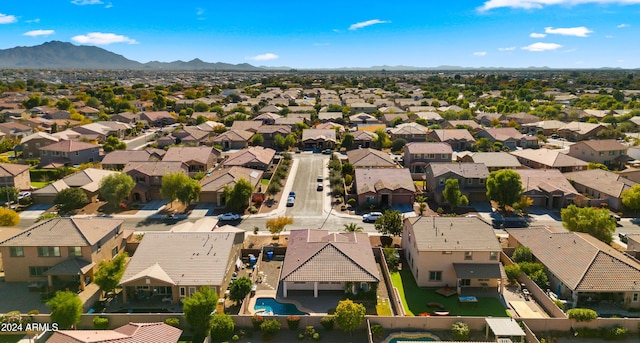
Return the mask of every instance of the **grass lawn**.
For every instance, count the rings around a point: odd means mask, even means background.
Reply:
[[[437,309],[431,307],[427,307],[427,303],[434,302],[442,304],[447,311],[449,311],[451,316],[482,316],[507,317],[507,313],[505,308],[502,304],[499,299],[488,297],[478,297],[478,304],[460,304],[457,296],[445,297],[435,292],[436,288],[422,288],[418,287],[410,270],[403,270],[391,274],[391,279],[394,287],[398,289],[405,312],[409,315],[416,315],[426,312],[432,312]]]
[[[31,184],[32,187],[37,188],[42,188],[50,184],[52,182],[50,182],[32,181]]]
[[[261,179],[261,184],[265,186],[268,186],[270,180],[268,179]]]
[[[0,343],[12,343],[17,342],[25,336],[23,335],[0,335]]]
[[[377,302],[376,308],[376,312],[378,316],[392,316],[391,308],[388,299],[378,299]]]

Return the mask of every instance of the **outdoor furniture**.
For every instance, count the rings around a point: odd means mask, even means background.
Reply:
[[[450,311],[443,310],[441,311],[434,311],[434,315],[439,316],[448,316],[450,313]]]

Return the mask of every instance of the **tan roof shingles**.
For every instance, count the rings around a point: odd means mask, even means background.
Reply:
[[[50,220],[37,224],[6,240],[0,244],[6,246],[48,246],[52,244],[59,246],[91,246],[122,225],[123,220],[110,219],[104,218],[52,218]]]
[[[347,156],[348,160],[354,167],[358,167],[362,166],[367,167],[396,167],[397,165],[390,157],[387,153],[374,149],[364,148],[366,149],[358,149],[347,151]]]
[[[215,170],[211,174],[200,181],[201,191],[205,192],[206,191],[211,192],[223,190],[225,186],[233,186],[242,178],[248,181],[255,180],[252,184],[254,186],[261,180],[263,172],[248,168],[237,166],[234,167]]]
[[[612,172],[599,169],[593,169],[591,170],[586,170],[575,172],[565,173],[564,176],[570,181],[592,189],[595,191],[611,196],[617,197],[621,197],[623,191],[627,190],[633,187],[637,183]]]
[[[184,146],[173,146],[168,149],[166,153],[162,159],[164,161],[178,161],[187,163],[192,161],[207,165],[209,163],[213,164],[213,160],[215,159],[215,155],[213,153],[214,148],[203,146],[192,147]]]
[[[403,168],[397,168],[393,169],[389,168],[359,168],[355,170],[355,175],[354,179],[357,187],[356,194],[361,194],[369,192],[375,192],[384,189],[395,190],[404,189],[410,192],[415,192],[415,187],[409,169]]]
[[[188,169],[186,164],[184,162],[176,161],[142,161],[140,162],[130,162],[126,164],[122,172],[125,173],[134,170],[146,175],[153,176],[162,176],[168,173],[180,172],[184,172],[186,174]]]
[[[152,323],[129,323],[114,330],[65,330],[55,331],[47,341],[47,343],[147,343],[151,342],[156,343],[177,343],[182,333],[182,330],[161,322],[156,322]]]
[[[40,148],[40,150],[52,151],[67,152],[71,152],[91,149],[94,148],[99,148],[99,145],[92,144],[78,141],[68,140],[62,140],[55,143],[50,144]]]
[[[413,142],[406,144],[405,149],[410,154],[452,154],[453,151],[450,145],[446,143],[434,142]]]
[[[10,163],[0,163],[0,177],[14,177],[30,169],[28,165],[26,165]]]
[[[248,163],[253,163],[258,162],[264,164],[270,164],[273,159],[275,155],[275,150],[269,148],[265,148],[260,146],[255,146],[253,147],[247,148],[236,152],[229,156],[227,160],[222,163],[226,166],[242,166]]]
[[[414,237],[418,251],[502,251],[500,245],[496,238],[493,228],[478,218],[432,217],[417,217],[415,218],[405,219],[405,225],[413,225]]]
[[[568,167],[579,167],[583,166],[585,167],[589,164],[584,161],[560,152],[560,151],[543,148],[538,149],[527,149],[510,151],[509,153],[517,157],[519,157],[539,163],[543,165],[555,168]]]

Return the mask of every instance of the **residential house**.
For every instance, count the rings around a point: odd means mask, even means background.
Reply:
[[[605,301],[615,307],[619,306],[625,309],[640,309],[640,291],[637,284],[640,279],[640,264],[637,260],[626,255],[586,233],[574,232],[554,232],[544,228],[530,228],[526,230],[509,229],[508,246],[514,248],[524,245],[530,249],[535,261],[539,262],[545,266],[545,270],[550,282],[550,289],[559,294],[559,299],[569,299],[573,307],[588,307],[595,303]]]
[[[23,158],[28,159],[35,159],[40,158],[40,148],[59,141],[60,139],[47,133],[43,132],[36,132],[32,134],[21,139],[20,145],[22,152]]]
[[[458,157],[458,161],[462,162],[466,162],[479,163],[485,164],[490,172],[495,171],[502,169],[517,169],[522,167],[522,166],[516,157],[506,152],[474,152],[476,153],[465,154],[462,158]]]
[[[104,178],[111,175],[118,174],[118,172],[114,171],[92,168],[86,168],[47,185],[32,192],[32,197],[35,204],[53,204],[56,197],[60,191],[69,188],[80,188],[91,202],[98,201],[100,184]]]
[[[262,135],[263,139],[263,143],[260,145],[264,147],[276,148],[275,140],[277,136],[282,136],[284,138],[293,132],[290,127],[286,125],[263,125],[258,129],[257,134]]]
[[[223,168],[228,168],[236,166],[259,170],[266,171],[273,162],[275,155],[275,150],[258,146],[246,148],[232,154],[225,160],[222,163]]]
[[[485,138],[489,139],[492,143],[498,142],[511,150],[516,150],[516,147],[521,145],[521,141],[524,135],[515,129],[511,127],[506,127],[504,128],[487,128],[480,131],[476,134],[476,138]]]
[[[169,173],[179,173],[188,174],[188,167],[185,163],[178,161],[133,161],[126,164],[122,172],[131,176],[136,184],[130,198],[132,201],[145,203],[152,200],[158,200],[162,199],[160,191],[162,184],[162,177]]]
[[[98,145],[83,142],[68,140],[61,140],[58,142],[39,147],[41,159],[40,165],[43,167],[53,167],[65,165],[78,165],[86,163],[101,161],[100,146]]]
[[[389,154],[376,149],[362,148],[363,149],[358,149],[347,151],[347,158],[348,162],[356,168],[395,168],[399,167],[397,163],[391,158]]]
[[[79,283],[78,290],[84,290],[86,285],[92,281],[95,268],[100,261],[109,261],[124,249],[127,238],[134,232],[122,230],[123,220],[109,219],[96,217],[92,218],[67,218],[53,218],[36,224],[14,236],[0,243],[0,253],[3,258],[5,282],[28,282],[37,287],[46,285],[58,288],[70,282],[74,281]]]
[[[549,136],[558,132],[558,130],[566,125],[564,122],[556,120],[546,120],[540,121],[525,124],[521,125],[521,131],[525,133],[532,134],[537,134],[540,130],[544,136]]]
[[[160,161],[166,152],[165,150],[148,148],[144,150],[115,150],[106,154],[105,155],[101,163],[103,169],[110,170],[122,170],[127,163],[135,161]]]
[[[269,112],[279,113],[282,109],[283,108],[273,105],[269,105],[265,106],[259,110],[259,113],[271,113]]]
[[[162,127],[176,123],[176,119],[170,112],[166,111],[153,111],[149,112],[144,112],[140,113],[140,120],[146,121],[150,125],[157,127]]]
[[[532,206],[541,207],[559,210],[571,204],[584,202],[583,197],[566,178],[566,174],[562,174],[558,169],[517,169],[516,172],[520,175],[520,179],[523,187],[522,195],[531,198],[533,201]]]
[[[0,187],[13,187],[19,190],[31,190],[31,182],[29,168],[31,167],[27,165],[13,163],[0,163]]]
[[[511,155],[515,156],[522,165],[536,169],[556,169],[563,173],[567,172],[578,171],[587,169],[588,163],[582,160],[570,156],[558,150],[543,148],[538,149],[530,149],[516,150],[509,152]]]
[[[404,166],[408,168],[414,174],[414,179],[423,179],[423,178],[427,165],[434,162],[451,162],[453,152],[452,147],[445,143],[417,142],[413,142],[405,145],[404,152]]]
[[[388,126],[392,126],[392,123],[399,121],[401,123],[406,123],[409,119],[407,114],[405,113],[386,113],[381,116],[381,120],[384,124]]]
[[[43,118],[55,120],[67,120],[71,119],[71,114],[69,111],[63,110],[56,110],[56,111],[42,115]]]
[[[375,117],[369,114],[365,113],[361,113],[357,112],[359,113],[349,116],[349,120],[352,125],[355,126],[363,124],[380,124],[381,122]]]
[[[289,295],[289,291],[296,290],[312,291],[315,298],[319,296],[319,291],[346,291],[355,294],[376,289],[381,277],[366,233],[349,232],[333,233],[318,229],[291,230],[279,281],[283,288],[282,293],[285,298]]]
[[[615,211],[621,211],[623,207],[621,199],[623,192],[632,188],[637,183],[613,172],[596,169],[567,173],[563,175],[569,180],[576,190],[587,197],[586,203],[580,203],[577,205],[586,206],[600,206],[604,203],[609,208]]]
[[[460,129],[462,128],[467,129],[474,133],[479,131],[482,130],[482,126],[473,120],[448,120],[443,123],[442,126],[443,129]]]
[[[33,115],[31,116],[36,116],[45,117],[49,115],[58,111],[60,111],[56,108],[54,108],[47,106],[37,106],[32,108],[28,111]]]
[[[504,114],[496,113],[477,113],[475,118],[480,124],[481,125],[487,127],[492,127],[495,122],[503,123],[506,122],[506,117]]]
[[[514,122],[521,126],[527,124],[538,122],[541,118],[525,112],[517,112],[519,113],[515,113],[507,114],[505,116],[505,120],[509,122],[513,121]]]
[[[399,124],[394,128],[388,129],[392,140],[399,139],[403,139],[408,142],[426,142],[427,136],[428,128],[416,123],[407,123],[403,124]]]
[[[278,114],[267,112],[266,113],[262,113],[251,120],[256,121],[262,122],[262,125],[274,125],[277,119],[281,118],[282,116]]]
[[[333,149],[337,142],[336,134],[335,130],[329,129],[304,129],[302,133],[302,143],[305,149],[316,149],[320,150],[325,149]]]
[[[400,205],[411,205],[415,202],[416,189],[408,169],[404,168],[357,168],[353,179],[354,187],[359,205],[372,205],[385,208]]]
[[[203,130],[195,126],[186,126],[181,129],[173,131],[171,134],[176,140],[176,144],[182,144],[186,146],[197,146],[206,144],[212,132]]]
[[[373,145],[373,141],[377,139],[377,135],[373,132],[364,130],[357,130],[359,131],[348,132],[354,136],[354,140],[352,145],[349,149],[364,148],[369,148]]]
[[[178,343],[183,331],[180,329],[161,322],[145,323],[130,323],[112,330],[62,330],[54,331],[50,337],[46,340],[46,343],[131,343],[145,342],[166,343]]]
[[[82,115],[86,118],[97,118],[98,114],[100,114],[100,110],[94,108],[89,106],[84,106],[76,109],[77,112]]]
[[[214,145],[221,146],[223,150],[230,150],[243,149],[247,147],[250,140],[253,137],[254,133],[249,131],[232,129],[221,134],[213,138],[212,141]]]
[[[253,133],[256,133],[261,126],[263,125],[262,122],[258,121],[245,120],[243,121],[238,120],[234,121],[230,129],[231,130],[240,130],[249,131]]]
[[[216,206],[225,206],[224,189],[228,186],[233,187],[240,179],[244,179],[252,184],[254,192],[261,192],[261,182],[263,174],[263,171],[237,166],[228,168],[216,169],[200,181],[201,191],[199,198],[199,202],[204,203],[210,203]]]
[[[467,129],[448,129],[444,130],[440,129],[430,130],[427,135],[427,140],[438,142],[446,143],[451,147],[453,151],[462,151],[469,150],[475,142],[475,140],[471,134]]]
[[[202,287],[210,287],[218,294],[223,294],[232,277],[244,238],[244,231],[238,230],[232,232],[226,231],[194,232],[147,232],[144,236],[126,268],[124,274],[120,280],[120,285],[123,289],[123,301],[126,305],[129,300],[144,299],[155,297],[175,304],[197,292]]]
[[[597,138],[597,134],[601,131],[607,128],[607,126],[599,123],[577,122],[574,121],[566,124],[562,127],[557,130],[558,135],[561,137],[574,142],[593,139]]]
[[[349,105],[351,109],[351,113],[355,114],[358,113],[363,113],[368,114],[373,113],[377,110],[377,106],[369,103],[363,102],[354,102]]]
[[[162,159],[162,161],[169,162],[174,162],[176,161],[185,163],[188,167],[188,176],[193,177],[199,173],[204,173],[212,169],[217,161],[221,160],[221,152],[217,149],[205,146],[192,147],[174,146],[168,149]]]
[[[426,217],[408,218],[404,220],[402,236],[402,245],[407,263],[404,267],[410,269],[419,287],[449,288],[456,290],[459,295],[473,295],[475,291],[483,289],[492,289],[501,294],[506,283],[506,274],[500,260],[501,247],[495,235],[493,228],[478,218],[442,217]]]
[[[595,140],[581,141],[574,144],[569,147],[568,155],[582,160],[588,162],[603,164],[612,169],[622,169],[628,158],[627,154],[628,146],[610,138],[606,140]]]
[[[106,138],[110,136],[114,136],[120,139],[124,139],[127,130],[132,127],[128,124],[116,122],[96,122],[72,128],[72,130],[81,134],[83,138],[90,140],[94,140],[102,142],[106,141]]]
[[[43,132],[41,131],[51,132],[54,122],[51,120],[40,117],[36,117],[32,118],[31,117],[27,118],[22,118],[14,120],[19,123],[34,129],[34,132]]]
[[[322,123],[315,125],[314,129],[332,129],[337,132],[338,139],[342,139],[346,131],[344,126],[340,124],[332,122],[324,122],[326,123]]]
[[[20,140],[25,137],[30,135],[34,132],[32,128],[26,125],[21,124],[17,122],[5,122],[0,124],[0,132],[4,134],[4,139],[13,139]]]
[[[434,199],[439,204],[444,204],[446,201],[442,194],[446,184],[446,179],[458,179],[458,183],[462,194],[466,195],[470,202],[486,201],[486,180],[489,175],[489,171],[486,165],[476,163],[441,162],[437,163],[431,163],[426,166],[426,188],[430,198]]]
[[[133,124],[140,120],[140,115],[136,113],[136,114],[129,112],[122,112],[120,113],[111,115],[109,119],[109,120],[114,121],[126,123]]]

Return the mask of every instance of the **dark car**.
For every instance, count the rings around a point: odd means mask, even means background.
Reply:
[[[292,192],[289,192],[289,196],[287,197],[291,197],[295,199],[296,197],[296,193],[294,191],[290,191]]]
[[[322,183],[318,183],[317,186],[317,191],[322,191],[323,189],[323,185]]]

